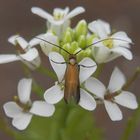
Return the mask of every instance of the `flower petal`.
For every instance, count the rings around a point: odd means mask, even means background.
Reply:
[[[92,54],[98,64],[103,63],[110,57],[110,49],[103,45],[103,43],[99,42],[101,43],[99,43],[92,47]],[[94,43],[98,41],[99,41],[99,39],[95,39],[93,43]]]
[[[126,91],[122,91],[119,95],[115,97],[115,102],[125,107],[132,109],[136,109],[138,106],[138,105],[135,95],[130,92]]]
[[[105,63],[109,62],[121,56],[121,55],[110,51],[109,55],[108,56],[104,62]]]
[[[54,9],[53,14],[54,15],[58,15],[59,14],[65,16],[67,15],[69,11],[69,7],[64,8],[66,9],[56,8]]]
[[[31,9],[32,13],[33,13],[47,20],[52,20],[53,19],[52,15],[49,14],[49,13],[42,9],[38,7],[32,7]]]
[[[66,64],[64,63],[65,61],[63,57],[63,56],[58,53],[54,52],[50,52],[52,53],[49,53],[49,59],[52,66],[56,74],[57,74],[58,80],[60,82],[63,80],[66,69]],[[60,64],[63,63],[65,64]]]
[[[116,47],[111,50],[111,51],[115,53],[119,54],[125,57],[126,59],[131,60],[133,59],[133,56],[131,51],[130,50],[123,47]]]
[[[64,96],[64,90],[61,90],[60,86],[58,85],[54,85],[54,86],[46,90],[44,94],[44,99],[45,99],[47,103],[54,104],[58,103]]]
[[[38,50],[35,48],[31,48],[33,49],[29,49],[25,54],[20,54],[19,56],[23,59],[27,61],[32,61],[39,56]]]
[[[30,101],[31,87],[32,83],[32,79],[30,79],[24,78],[20,80],[18,84],[18,95],[21,102],[25,104]]]
[[[121,110],[119,108],[116,103],[113,103],[109,101],[104,101],[105,107],[107,112],[109,116],[112,121],[117,121],[122,120],[123,117],[122,114]]]
[[[34,70],[40,66],[41,62],[41,60],[39,56],[38,57],[33,60],[34,61],[29,62],[25,60],[21,59],[22,62],[26,65],[32,70]]]
[[[4,104],[3,107],[4,110],[6,115],[11,118],[13,118],[19,115],[22,111],[22,109],[14,102],[8,102]]]
[[[16,39],[20,36],[18,35],[14,35],[8,38],[8,42],[14,45],[16,45],[17,44]]]
[[[45,55],[46,53],[47,57],[48,55],[52,50],[52,48],[55,46],[51,44],[49,44],[52,43],[56,45],[58,45],[58,37],[53,34],[54,33],[49,32],[47,33],[42,36],[39,37],[41,38],[51,43],[49,43],[45,42],[46,41],[41,41],[40,46],[41,44],[41,48]]]
[[[55,109],[54,105],[49,104],[44,101],[34,101],[32,105],[32,107],[30,111],[32,113],[36,115],[43,116],[43,117],[47,117],[52,116],[55,110]]]
[[[41,43],[39,42],[42,42],[42,40],[38,38],[44,38],[42,37],[46,34],[40,34],[38,35],[34,38],[29,41],[29,47],[32,47]]]
[[[122,31],[118,32],[117,32],[112,35],[111,38],[115,38],[125,40],[125,41],[117,40],[113,40],[114,46],[123,46],[129,48],[129,43],[132,43],[132,40],[128,37],[126,33]],[[126,40],[128,42],[125,42]]]
[[[105,87],[99,80],[92,77],[90,77],[87,81],[86,79],[85,85],[86,89],[90,91],[90,92],[94,94],[98,97],[102,98],[103,100],[104,96],[105,92],[106,94],[106,88]]]
[[[111,32],[110,26],[109,23],[106,22],[102,20],[98,19],[99,20],[94,21],[90,23],[89,22],[88,28],[94,33],[100,37],[101,39],[105,38],[109,37],[108,36]]]
[[[95,109],[96,107],[96,101],[95,100],[89,93],[82,89],[80,89],[80,98],[79,105],[85,109],[91,111]]]
[[[85,10],[83,7],[77,7],[71,11],[66,17],[66,19],[69,19],[78,15],[86,11]]]
[[[82,83],[86,80],[96,71],[97,67],[96,63],[91,59],[89,58],[85,58],[81,60],[79,64],[80,68],[80,72],[79,76],[80,80],[80,83]]]
[[[26,129],[30,122],[32,118],[32,114],[28,113],[21,113],[19,116],[14,118],[12,122],[12,125],[18,129],[18,130],[22,130]]]
[[[8,63],[11,62],[20,60],[20,59],[17,55],[11,54],[3,54],[5,55],[0,55],[0,64]]]
[[[109,84],[108,89],[111,93],[113,93],[119,90],[121,90],[122,86],[125,84],[126,80],[124,75],[116,66],[112,73]]]
[[[28,43],[23,37],[19,36],[20,37],[17,37],[15,41],[17,41],[17,43],[21,46],[23,50],[27,48],[28,47]]]

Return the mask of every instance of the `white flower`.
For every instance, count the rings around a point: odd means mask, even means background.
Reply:
[[[54,63],[56,62],[60,62],[58,63],[65,62],[63,56],[58,53],[54,52],[51,52],[49,55],[50,62],[54,70],[57,75],[58,79],[58,83],[57,81],[56,84],[49,89],[47,89],[44,95],[45,100],[49,103],[54,104],[58,103],[62,98],[63,100],[64,94],[64,77],[66,69],[66,63],[60,64]],[[85,58],[79,63],[80,68],[79,74],[79,78],[80,84],[81,84],[94,73],[97,67],[95,62],[91,59],[89,58]],[[94,98],[87,92],[84,89],[80,88],[80,98],[79,105],[85,109],[90,110],[94,110],[96,107],[96,103]],[[93,66],[95,67],[86,68],[89,66]],[[81,65],[86,66],[84,67],[80,66]]]
[[[117,68],[115,68],[111,76],[111,77],[108,88],[104,88],[106,87],[98,80],[94,78],[90,78],[85,82],[85,86],[89,91],[95,95],[101,100],[102,100],[105,105],[106,110],[112,121],[117,121],[122,119],[122,113],[117,104],[118,104],[131,109],[136,109],[138,106],[135,95],[128,91],[124,91],[122,88],[126,82],[125,78],[122,72]]]
[[[30,79],[24,79],[26,78],[19,80],[18,89],[18,98],[17,95],[15,101],[16,102],[12,101],[5,103],[3,107],[5,112],[8,117],[12,118],[12,125],[17,128],[17,129],[22,130],[26,129],[29,124],[31,120],[33,115],[36,115],[46,117],[52,116],[55,110],[55,109],[54,105],[49,104],[44,101],[37,101],[31,102],[30,98],[31,90],[32,80]]]
[[[70,24],[70,19],[86,11],[85,10],[83,7],[78,7],[73,10],[70,12],[69,13],[69,9],[67,6],[65,9],[55,8],[53,12],[53,15],[50,14],[42,9],[37,7],[34,7],[31,9],[32,13],[33,13],[47,20],[47,25],[48,29],[50,29],[54,32],[61,38],[66,29]]]
[[[34,46],[34,45],[38,45],[34,43],[35,44],[30,43],[30,42],[28,43],[25,39],[18,35],[13,35],[15,36],[11,36],[8,40],[9,42],[15,46],[17,53],[18,54],[4,54],[0,55],[0,64],[7,63],[15,61],[19,61],[19,60],[26,64],[26,66],[27,64],[29,68],[33,69],[39,66],[40,64],[40,59],[38,51],[36,48],[30,48]]]
[[[93,55],[96,61],[96,62],[101,63],[105,63],[110,61],[120,56],[122,56],[129,60],[132,60],[133,57],[131,51],[129,50],[130,48],[130,43],[132,43],[132,40],[128,37],[126,33],[122,31],[117,32],[113,34],[111,32],[111,28],[109,24],[109,23],[106,22],[101,20],[98,20],[91,22],[88,27],[89,27],[89,30],[94,33],[97,37],[94,41],[93,43],[106,38],[116,38],[117,40],[110,39],[110,40],[102,42],[97,44],[93,47],[92,48]]]
[[[52,50],[55,46],[51,44],[50,44],[51,43],[56,44],[54,45],[59,45],[59,42],[58,37],[51,32],[48,32],[46,33],[35,36],[37,37],[33,39],[30,41],[30,44],[40,44],[42,50],[44,54],[48,56],[48,54],[52,51],[54,50]],[[47,41],[50,42],[49,44],[48,42],[47,44],[46,40]]]

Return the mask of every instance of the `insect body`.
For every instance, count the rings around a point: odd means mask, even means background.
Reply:
[[[79,75],[79,71],[80,69],[78,63],[77,65],[76,55],[69,55],[69,64],[68,62],[65,74],[65,84],[64,95],[64,99],[67,103],[71,98],[72,97],[73,97],[77,104],[79,102],[80,98],[80,90]]]

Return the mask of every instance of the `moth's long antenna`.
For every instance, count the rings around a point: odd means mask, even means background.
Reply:
[[[76,55],[81,52],[81,51],[86,49],[91,46],[95,45],[101,42],[112,39],[113,40],[118,40],[123,41],[129,43],[131,42],[128,41],[123,39],[115,38],[107,38],[100,40],[91,44],[87,46],[83,49],[82,49],[75,53],[75,55]],[[133,44],[132,42],[131,44]]]
[[[60,46],[50,42],[44,39],[38,37],[34,37],[48,43],[49,44],[50,44],[56,47],[61,49],[67,53],[71,55],[71,53],[64,49]]]

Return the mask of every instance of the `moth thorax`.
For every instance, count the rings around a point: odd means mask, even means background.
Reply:
[[[69,58],[69,62],[71,65],[75,65],[77,63],[76,56],[74,55],[70,55]]]

